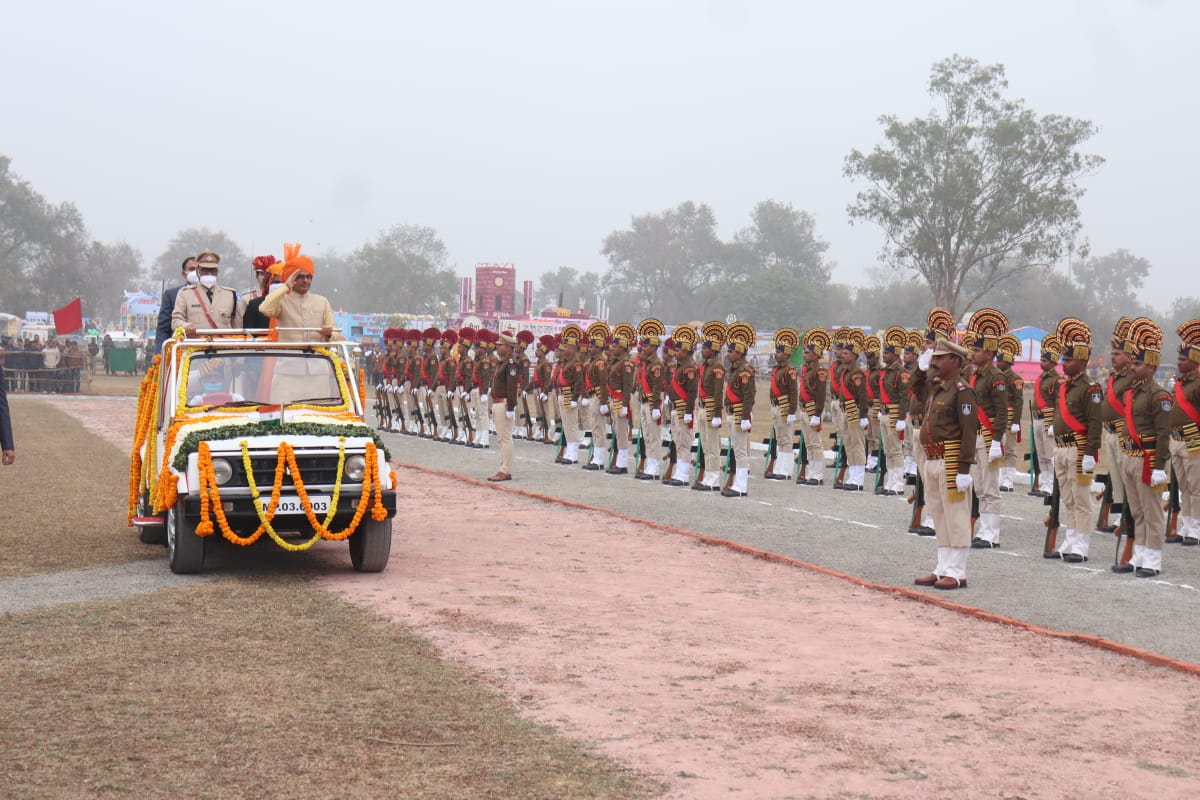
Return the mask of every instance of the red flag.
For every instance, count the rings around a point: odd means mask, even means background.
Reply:
[[[53,312],[55,327],[58,335],[67,335],[83,329],[83,322],[81,300],[78,298],[65,306]]]

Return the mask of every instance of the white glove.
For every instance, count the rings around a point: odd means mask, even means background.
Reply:
[[[861,429],[865,430],[869,428],[870,423],[869,419],[864,417],[859,420],[859,425]]]
[[[576,409],[578,406],[578,402],[574,400],[570,400],[569,407],[572,409]]]
[[[718,416],[711,419],[711,427],[716,428],[720,428],[722,425],[722,418]]]
[[[796,421],[796,414],[788,414],[786,417],[786,423],[790,424]]]
[[[434,389],[428,389],[427,387],[426,392],[426,397],[432,397],[434,393]]]
[[[540,401],[544,402],[548,401],[548,395],[545,393],[540,393],[539,396]]]
[[[482,393],[480,397],[480,402],[483,404],[487,404],[489,399],[489,393]]]
[[[414,398],[417,394],[417,388],[413,387],[410,391]]]
[[[1017,434],[1021,432],[1021,427],[1019,423],[1013,423],[1010,428],[1012,433]]]
[[[1168,483],[1167,473],[1164,470],[1156,469],[1152,471],[1150,484],[1152,486],[1159,486]]]
[[[515,410],[506,410],[506,418],[511,421],[511,420],[515,420]]]
[[[958,474],[956,477],[956,488],[960,491],[964,492],[972,487],[973,482],[970,474]]]
[[[652,419],[657,422],[661,419],[661,411],[657,408],[652,408]]]
[[[747,419],[743,419],[740,423],[741,430],[745,432],[749,432],[752,426],[751,421]]]
[[[1085,454],[1082,459],[1082,471],[1085,473],[1090,473],[1095,469],[1096,463],[1095,457],[1089,454]]]
[[[816,428],[821,426],[821,418],[818,416],[811,416],[809,419],[809,423],[810,427]]]
[[[606,415],[609,413],[609,406],[606,404],[601,404],[599,409],[601,414]]]
[[[521,395],[522,398],[526,398],[528,397],[528,393],[526,390],[522,390]]]
[[[888,417],[887,412],[880,410],[882,411],[877,412],[877,419],[881,422],[887,421]]]
[[[590,399],[585,397],[581,399],[581,403],[583,407],[588,407],[590,403]]]
[[[895,428],[898,433],[903,432],[906,428],[906,422],[902,419],[897,421]]]
[[[1002,458],[1003,456],[1002,448],[1000,442],[994,440],[989,447],[988,456],[988,461],[993,461]]]
[[[931,365],[932,357],[932,350],[924,350],[919,356],[917,361],[919,368],[923,371],[928,371]]]
[[[683,422],[686,424],[691,424],[693,421],[693,415],[689,413],[685,413],[683,416]]]

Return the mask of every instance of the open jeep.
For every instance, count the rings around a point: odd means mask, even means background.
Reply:
[[[129,520],[145,543],[167,543],[169,566],[176,574],[202,571],[207,540],[217,534],[238,545],[251,545],[265,535],[287,551],[306,550],[320,540],[348,540],[353,568],[366,572],[383,571],[390,556],[392,518],[395,514],[395,482],[385,445],[364,421],[363,379],[351,368],[352,343],[276,342],[254,337],[240,330],[197,331],[197,338],[169,340],[142,382],[130,465]]]

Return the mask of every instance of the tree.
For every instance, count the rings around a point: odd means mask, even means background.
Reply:
[[[168,245],[167,249],[154,260],[151,278],[156,281],[166,281],[166,286],[173,286],[178,282],[182,263],[185,258],[196,255],[205,250],[216,252],[221,258],[220,284],[240,290],[249,287],[253,282],[251,258],[247,257],[239,246],[223,231],[216,231],[206,228],[187,228],[179,231]],[[278,252],[275,257],[282,258],[282,253]]]
[[[1171,342],[1171,335],[1175,333],[1179,326],[1191,320],[1200,318],[1200,297],[1190,296],[1176,297],[1166,315],[1166,319],[1162,325],[1166,340]]]
[[[721,284],[727,273],[728,247],[717,237],[715,216],[707,205],[688,201],[671,210],[634,217],[629,229],[610,233],[604,241],[601,253],[609,259],[611,269],[604,277],[602,289],[611,309],[612,318],[636,321],[650,315],[668,322],[707,318],[725,295]]]
[[[871,183],[848,208],[851,220],[877,223],[885,233],[884,255],[893,267],[921,275],[932,290],[934,302],[956,314],[971,307],[991,288],[1032,268],[1051,266],[1064,254],[1080,227],[1077,200],[1083,193],[1077,181],[1104,162],[1099,156],[1082,154],[1076,149],[1097,131],[1093,123],[1058,115],[1037,116],[1020,101],[1004,99],[1000,92],[1008,86],[1002,65],[981,65],[977,60],[956,55],[932,65],[929,94],[942,103],[943,109],[905,123],[891,115],[880,117],[888,146],[878,146],[868,155],[854,149],[844,161],[844,175]],[[964,287],[972,278],[976,289],[965,294]]]
[[[533,300],[533,309],[556,308],[560,305],[560,296],[565,308],[575,308],[581,296],[585,297],[590,306],[591,301],[600,294],[601,276],[593,271],[580,272],[572,267],[561,266],[554,270],[545,272],[539,277]]]
[[[141,252],[123,241],[111,246],[94,240],[86,250],[84,260],[85,267],[76,294],[82,298],[85,311],[89,316],[111,318],[123,302],[123,290],[142,288],[144,275]],[[152,290],[157,291],[157,283]]]
[[[1148,260],[1136,256],[1124,249],[1119,249],[1112,253],[1101,257],[1087,259],[1072,267],[1072,277],[1087,294],[1089,299],[1100,305],[1111,306],[1116,309],[1133,304],[1137,304],[1136,291],[1141,288],[1152,267]]]
[[[397,224],[380,232],[375,241],[363,245],[350,258],[354,277],[352,299],[345,304],[366,313],[404,312],[440,314],[457,309],[458,280],[453,269],[449,267],[446,246],[433,228],[408,224]]]

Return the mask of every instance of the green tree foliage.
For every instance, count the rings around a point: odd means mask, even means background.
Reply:
[[[1175,341],[1171,338],[1180,325],[1194,319],[1200,319],[1200,297],[1190,296],[1176,297],[1171,306],[1167,311],[1162,326],[1168,343]]]
[[[534,311],[550,308],[558,308],[561,297],[564,308],[575,309],[582,295],[588,304],[588,310],[592,310],[592,302],[600,293],[601,277],[597,272],[589,271],[581,272],[569,266],[561,266],[556,269],[542,273],[537,282],[533,300]]]
[[[123,290],[135,286],[141,274],[141,255],[127,244],[108,245],[92,241],[78,209],[71,203],[52,204],[9,169],[12,160],[0,154],[0,310],[19,315],[31,310],[49,311],[67,304],[77,297],[81,298],[85,316],[112,317],[123,299]]]
[[[168,287],[179,284],[181,265],[184,259],[206,250],[217,253],[221,258],[219,283],[237,289],[248,288],[253,282],[251,261],[254,256],[248,257],[237,244],[224,232],[201,227],[182,229],[172,238],[166,250],[155,259],[152,269],[152,277],[156,280],[165,281]],[[278,258],[283,258],[281,250],[273,253]]]
[[[407,312],[414,313],[439,313],[458,310],[458,279],[449,265],[446,246],[433,228],[408,224],[398,224],[380,232],[377,238],[356,250],[350,258],[353,283],[347,290],[346,307],[367,313]]]
[[[894,116],[881,116],[886,142],[867,154],[854,150],[845,158],[844,175],[870,184],[848,208],[851,220],[877,223],[885,233],[885,254],[892,267],[922,275],[932,293],[934,303],[958,314],[976,304],[990,289],[1032,268],[1052,266],[1063,255],[1079,229],[1079,179],[1104,162],[1099,156],[1082,154],[1076,149],[1097,131],[1093,123],[1057,115],[1038,116],[1018,100],[1005,99],[1001,93],[1008,86],[1002,65],[982,65],[973,59],[955,55],[933,65],[928,92],[943,105],[924,118],[903,122]]]
[[[612,232],[605,238],[601,253],[607,257],[611,266],[603,281],[603,290],[614,319],[638,320],[653,316],[668,322],[708,318],[719,311],[722,317],[729,288],[728,247],[718,238],[714,214],[707,205],[688,201],[671,210],[634,217],[629,229]]]
[[[886,277],[882,276],[871,286],[861,288],[855,293],[853,307],[849,314],[841,318],[842,324],[865,325],[880,329],[895,325],[916,329],[924,329],[932,303],[929,289],[922,282],[897,280],[890,274]]]

